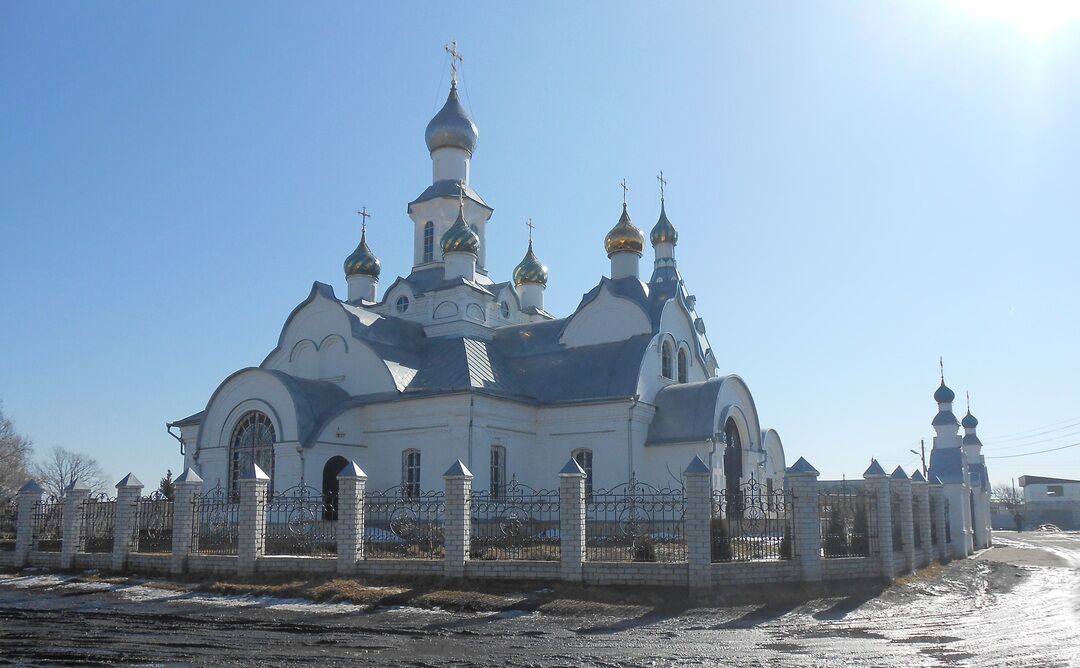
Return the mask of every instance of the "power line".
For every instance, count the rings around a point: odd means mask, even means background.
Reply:
[[[1080,421],[1078,421],[1058,427],[1032,433],[1022,436],[1017,436],[1005,438],[1000,438],[990,439],[990,442],[997,443],[1019,440],[1024,440],[1030,438],[1044,435],[1072,428],[1080,425]]]
[[[1000,446],[993,444],[986,446],[996,451],[1001,450],[1011,450],[1028,447],[1034,445],[1057,441],[1078,435],[1080,435],[1080,431],[1073,431],[1047,438],[1015,444]]]
[[[1005,434],[1001,437],[994,440],[1012,440],[1023,437],[1030,436],[1041,435],[1030,433],[1071,422],[1075,424],[1058,428],[1061,429],[1067,428],[1076,424],[1080,424],[1080,416],[1050,423],[1025,430]],[[1054,428],[1049,431],[1054,431]]]
[[[1014,458],[1027,456],[1047,453],[1066,449],[1080,446],[1080,442],[1059,447],[1050,449],[1033,452],[1009,455],[989,456],[985,457],[985,459],[991,459]]]

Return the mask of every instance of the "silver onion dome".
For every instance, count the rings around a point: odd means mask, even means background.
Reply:
[[[540,262],[534,253],[531,240],[530,239],[527,252],[523,259],[515,268],[512,275],[513,281],[515,286],[519,286],[525,283],[534,283],[542,286],[546,286],[548,279],[548,268]]]
[[[650,232],[650,241],[653,246],[663,242],[677,244],[678,234],[676,230],[667,217],[663,201],[662,200],[660,216],[657,222]]]
[[[471,155],[475,149],[478,138],[478,129],[461,104],[457,92],[456,83],[452,83],[449,95],[444,105],[428,124],[425,133],[425,138],[428,150],[432,152],[440,148],[451,147],[463,149]]]
[[[360,242],[356,249],[346,259],[344,263],[344,270],[347,277],[355,275],[366,275],[378,279],[381,271],[381,262],[371,250],[366,241],[366,231],[364,231]]]
[[[463,204],[459,209],[458,217],[442,236],[441,243],[443,253],[463,252],[478,255],[480,241],[479,236],[473,227],[465,221],[463,214]]]

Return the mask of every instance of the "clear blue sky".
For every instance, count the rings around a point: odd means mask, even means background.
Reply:
[[[6,412],[44,449],[57,444],[97,456],[113,480],[132,470],[147,483],[182,463],[163,423],[201,410],[215,386],[237,368],[258,364],[274,344],[285,318],[318,279],[345,293],[341,262],[357,243],[359,206],[375,212],[368,239],[383,261],[384,286],[410,270],[411,247],[406,205],[431,181],[423,127],[445,97],[449,74],[442,45],[454,37],[462,44],[465,99],[481,130],[472,183],[495,209],[487,258],[496,278],[505,278],[524,252],[527,217],[537,221],[536,250],[552,271],[547,306],[564,316],[608,268],[601,240],[619,216],[622,177],[630,181],[630,215],[647,230],[658,216],[655,174],[662,168],[668,179],[668,213],[680,232],[679,266],[708,325],[721,370],[747,379],[765,425],[779,429],[790,461],[804,455],[827,476],[860,475],[871,455],[913,471],[919,438],[930,438],[940,354],[951,388],[971,391],[988,457],[1080,443],[1078,264],[1080,196],[1080,19],[970,10],[967,2],[541,3],[48,3],[0,3],[0,305],[0,393]],[[1026,473],[1080,478],[1080,447],[1042,455],[989,461],[995,483]]]

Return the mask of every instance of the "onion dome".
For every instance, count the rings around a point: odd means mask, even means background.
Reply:
[[[650,242],[654,246],[660,243],[667,243],[676,244],[678,239],[678,233],[667,217],[663,201],[662,200],[660,216],[657,222],[650,232]]]
[[[963,419],[962,418],[961,424],[964,428],[968,428],[972,429],[976,428],[978,424],[978,420],[972,415],[969,408],[967,413]]]
[[[430,153],[440,148],[451,147],[465,150],[471,155],[475,149],[478,138],[478,128],[461,105],[457,92],[456,83],[452,83],[449,95],[444,105],[428,124],[425,133],[425,140]]]
[[[360,242],[356,249],[346,259],[344,263],[344,270],[347,277],[357,275],[366,275],[378,279],[381,271],[381,263],[371,250],[366,241],[366,231],[364,231]]]
[[[459,213],[457,219],[443,235],[441,239],[441,245],[444,254],[458,252],[470,253],[474,255],[478,254],[480,240],[476,231],[465,220],[463,214],[463,203],[459,208]]]
[[[618,222],[605,237],[605,249],[609,257],[618,252],[633,252],[640,257],[643,253],[644,245],[644,234],[640,229],[633,225],[628,214],[626,205],[624,202],[622,214]]]
[[[525,283],[534,283],[542,286],[546,286],[548,279],[548,268],[539,261],[533,251],[531,239],[530,241],[527,252],[523,259],[515,268],[512,275],[513,281],[515,286],[519,286]]]
[[[935,392],[933,396],[934,400],[938,403],[950,403],[954,401],[955,397],[955,393],[942,382],[940,386]]]

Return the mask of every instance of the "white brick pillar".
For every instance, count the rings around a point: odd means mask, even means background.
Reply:
[[[934,554],[936,559],[943,563],[947,561],[949,557],[947,551],[947,547],[945,529],[946,522],[945,503],[945,497],[944,490],[940,482],[934,478],[934,481],[928,485],[928,491],[930,496],[933,500],[934,506],[933,512],[934,516],[934,520],[937,530],[937,541],[934,545]]]
[[[911,485],[913,500],[914,523],[920,534],[921,549],[917,557],[917,567],[928,566],[934,559],[933,552],[929,496],[929,487],[921,472],[917,471],[911,477]]]
[[[112,569],[116,571],[123,570],[126,566],[135,527],[137,505],[143,489],[143,484],[130,472],[129,474],[116,484],[117,494],[114,522],[114,538],[112,554]]]
[[[786,469],[785,478],[786,484],[791,492],[793,507],[791,515],[792,519],[794,558],[798,561],[803,582],[816,582],[822,580],[821,561],[821,533],[819,515],[818,487],[817,482],[820,473],[801,456],[792,467]]]
[[[65,490],[62,532],[62,540],[60,564],[61,569],[70,569],[74,567],[74,558],[76,553],[82,549],[82,515],[83,507],[90,494],[90,488],[79,480],[74,480]]]
[[[891,582],[895,579],[894,556],[892,534],[892,517],[891,494],[888,476],[884,470],[875,459],[863,475],[865,488],[873,497],[873,514],[871,526],[871,531],[876,533],[876,544],[880,560],[881,576],[884,580]],[[875,540],[871,540],[871,545],[875,544]]]
[[[684,529],[687,546],[689,584],[691,588],[710,588],[712,584],[711,579],[711,537],[710,526],[712,510],[710,471],[708,467],[699,457],[695,456],[684,473],[686,481],[686,493],[684,519]]]
[[[238,567],[238,574],[242,577],[250,578],[255,574],[256,560],[263,556],[265,547],[266,515],[266,498],[270,477],[253,461],[240,476],[239,484]]]
[[[465,567],[469,552],[471,514],[470,509],[473,476],[461,460],[457,460],[444,474],[445,495],[444,538],[445,559],[444,563],[445,573],[448,577],[464,577]]]
[[[585,554],[585,485],[586,473],[572,457],[559,472],[560,488],[560,578],[565,581],[580,582],[583,578],[583,565]]]
[[[191,550],[195,519],[193,501],[195,495],[200,492],[203,482],[201,478],[192,468],[188,468],[185,472],[174,480],[175,491],[173,505],[172,546],[172,553],[170,561],[170,572],[174,574],[181,574],[186,570],[188,556]]]
[[[340,574],[350,574],[355,572],[358,560],[363,559],[364,513],[363,507],[367,476],[355,461],[351,461],[338,475],[337,524],[337,569]]]
[[[890,477],[890,486],[899,502],[899,515],[901,532],[903,543],[902,548],[903,562],[902,566],[906,574],[913,573],[916,567],[915,560],[914,535],[911,481],[902,467],[898,466]]]
[[[35,510],[40,502],[43,491],[36,481],[30,479],[19,489],[17,500],[18,513],[16,531],[15,565],[20,568],[26,566],[30,552],[33,546],[34,534]]]

